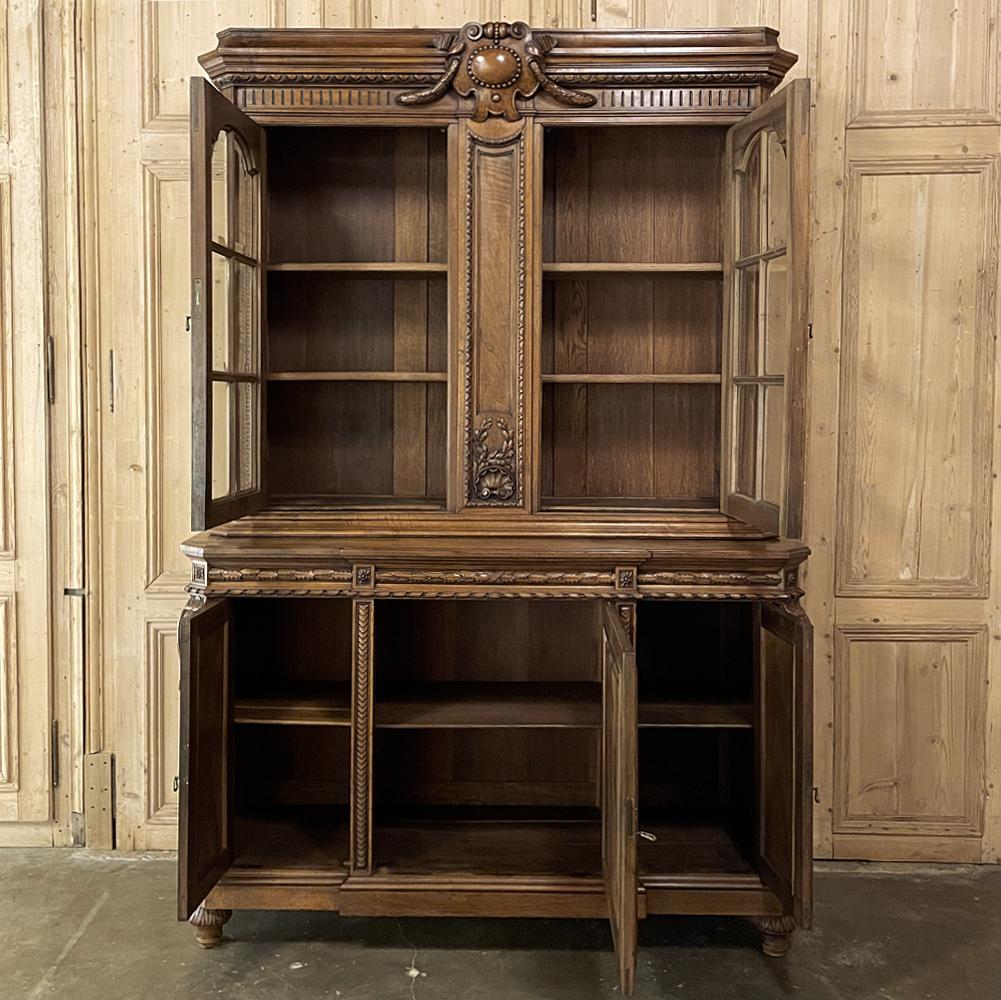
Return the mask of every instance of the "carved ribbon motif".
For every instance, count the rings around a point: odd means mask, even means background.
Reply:
[[[476,103],[472,117],[476,121],[484,121],[490,116],[501,116],[512,122],[520,117],[515,97],[530,98],[540,89],[562,103],[578,107],[589,107],[597,101],[593,95],[569,89],[554,82],[546,74],[544,56],[558,43],[553,35],[545,34],[534,35],[525,22],[499,22],[469,22],[458,34],[446,33],[435,37],[432,44],[446,55],[446,70],[432,86],[424,90],[398,96],[397,101],[404,105],[420,105],[430,103],[442,97],[451,86],[463,97],[474,96]]]

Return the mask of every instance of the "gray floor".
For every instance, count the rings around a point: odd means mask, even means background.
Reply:
[[[100,856],[81,851],[0,850],[0,999],[63,997],[81,1000],[228,998],[271,1000],[341,997],[345,1000],[530,1000],[597,1000],[618,995],[607,927],[598,921],[362,920],[323,914],[237,913],[227,926],[227,939],[212,952],[196,948],[190,928],[173,920],[174,862],[165,856]],[[700,1000],[796,998],[808,1000],[994,1000],[1001,998],[1001,868],[904,868],[861,866],[817,866],[815,931],[799,934],[786,959],[767,959],[759,953],[757,934],[743,920],[657,918],[642,924],[637,997]]]

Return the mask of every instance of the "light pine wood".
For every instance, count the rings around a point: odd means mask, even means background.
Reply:
[[[77,526],[70,510],[65,517],[53,494],[52,511],[61,522],[57,533],[50,531],[49,463],[66,489],[65,501],[78,498],[71,476],[70,401],[50,414],[45,378],[45,353],[55,353],[55,341],[47,345],[46,334],[64,335],[63,358],[73,349],[65,337],[68,303],[57,295],[47,279],[47,268],[60,260],[63,244],[51,244],[45,211],[46,183],[63,181],[64,136],[46,136],[46,85],[59,94],[60,78],[55,68],[45,77],[41,15],[36,4],[5,5],[0,33],[0,101],[5,106],[0,113],[0,822],[0,845],[39,846],[70,843],[70,809],[80,806],[81,796],[69,797],[83,778],[80,754],[60,753],[58,762],[66,771],[67,786],[60,795],[52,788],[51,721],[61,714],[69,734],[83,739],[69,712],[72,677],[79,683],[80,660],[68,651],[79,637],[78,622],[54,622],[48,610],[52,595],[56,574],[75,572],[73,561],[51,547]],[[55,644],[66,654],[66,675],[56,684],[51,658]],[[60,68],[61,41],[54,30],[52,61]],[[65,293],[71,297],[76,275],[67,273]],[[55,307],[49,326],[48,303]],[[61,382],[64,391],[73,383],[71,379]]]

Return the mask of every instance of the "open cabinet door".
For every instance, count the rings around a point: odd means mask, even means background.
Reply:
[[[634,991],[637,947],[637,865],[636,861],[637,799],[637,687],[635,650],[615,604],[602,600],[601,631],[603,685],[602,768],[602,853],[603,873],[614,945],[619,967],[620,990],[629,996]]]
[[[230,601],[216,598],[194,610],[186,609],[179,624],[180,674],[180,760],[178,872],[178,917],[186,920],[202,902],[232,861],[231,813],[232,783],[231,697],[232,618]]]
[[[757,867],[763,881],[779,898],[785,908],[802,928],[810,928],[812,917],[812,627],[804,613],[778,604],[764,603],[757,613],[758,621],[755,676],[756,700],[756,768],[758,796]]]
[[[806,355],[809,333],[809,81],[796,79],[729,131],[726,144],[724,257],[726,289],[722,432],[721,503],[723,511],[772,534],[800,538],[804,481]]]
[[[192,458],[192,528],[197,531],[252,512],[261,506],[264,495],[262,449],[264,392],[262,318],[264,314],[265,264],[263,215],[265,132],[202,78],[191,78],[192,383],[193,421]]]

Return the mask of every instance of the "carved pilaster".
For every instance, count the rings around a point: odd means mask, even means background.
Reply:
[[[189,922],[195,929],[195,940],[202,948],[209,949],[215,947],[220,941],[222,937],[222,928],[232,916],[232,910],[224,909],[210,909],[200,904],[189,918]]]
[[[787,953],[791,944],[791,935],[795,928],[795,921],[790,915],[770,916],[753,918],[752,922],[761,935],[762,939],[762,950],[765,955],[772,957],[781,957]]]
[[[528,176],[533,158],[533,129],[528,121],[513,123],[493,119],[484,123],[466,122],[459,133],[463,163],[463,223],[457,255],[462,267],[459,351],[460,390],[456,401],[462,435],[457,445],[463,457],[461,479],[456,488],[460,507],[518,507],[526,505],[525,460],[526,424],[526,347],[530,309],[527,269],[528,236],[535,208]]]
[[[351,870],[357,872],[370,872],[372,864],[371,850],[372,775],[371,768],[371,753],[373,722],[373,637],[374,601],[370,599],[358,599],[353,602],[352,751],[351,758]]]

